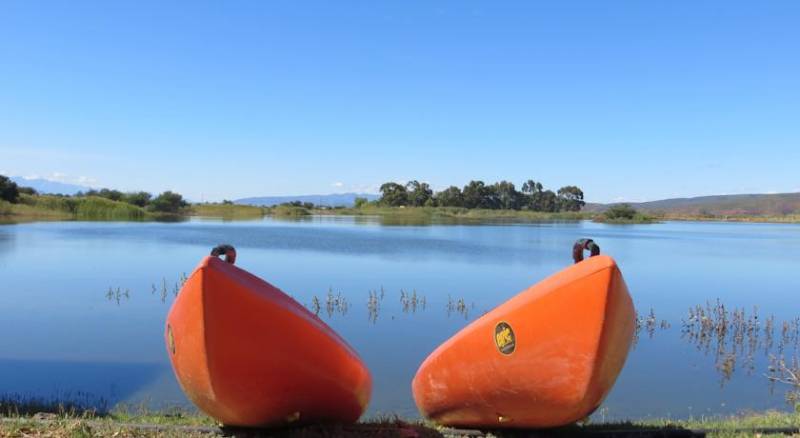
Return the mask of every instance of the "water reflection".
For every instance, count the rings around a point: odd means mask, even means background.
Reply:
[[[800,227],[785,225],[672,223],[622,228],[590,223],[463,226],[387,226],[371,218],[311,218],[303,221],[277,222],[271,219],[249,222],[192,221],[175,224],[151,223],[41,223],[0,227],[0,288],[0,332],[14,334],[0,338],[0,358],[137,363],[159,363],[159,378],[131,394],[129,401],[146,399],[184,401],[164,352],[163,319],[182,282],[182,271],[188,272],[211,247],[225,240],[241,248],[241,267],[283,289],[325,321],[355,348],[373,372],[375,387],[369,414],[383,412],[417,416],[408,385],[424,356],[478,316],[570,264],[570,247],[578,237],[594,237],[621,265],[637,308],[637,344],[606,403],[609,415],[620,419],[670,415],[725,414],[747,409],[785,408],[783,394],[789,374],[774,381],[775,395],[768,394],[769,352],[792,369],[794,350],[790,348],[796,307],[788,306],[800,286],[795,266],[800,254]],[[718,290],[727,308],[747,308],[746,320],[752,316],[751,304],[759,304],[759,339],[750,372],[746,364],[750,338],[746,329],[739,338],[743,347],[731,354],[735,328],[728,329],[724,354],[717,359],[717,334],[692,336],[681,331],[689,305],[715,298]],[[0,376],[0,393],[15,386],[15,375]],[[65,388],[74,388],[70,375],[51,370]],[[731,246],[747,253],[748,258],[730,257]],[[95,388],[105,397],[108,388]]]
[[[776,326],[775,315],[769,315],[766,319],[760,318],[756,305],[750,313],[744,308],[734,308],[730,310],[719,299],[712,303],[708,302],[704,305],[697,305],[689,309],[687,317],[682,320],[682,337],[706,355],[714,355],[716,369],[720,376],[720,386],[724,386],[732,377],[739,368],[749,375],[753,374],[758,367],[759,357],[770,360],[770,365],[767,370],[769,382],[797,383],[797,375],[793,371],[797,366],[797,354],[800,347],[800,317],[782,321]],[[780,331],[776,345],[776,336],[777,326]],[[784,359],[788,355],[790,359]]]

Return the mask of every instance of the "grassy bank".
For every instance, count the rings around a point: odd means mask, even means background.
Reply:
[[[268,209],[249,205],[210,203],[194,204],[190,207],[189,212],[192,216],[210,217],[219,217],[225,219],[251,219],[260,218],[268,213]]]
[[[329,215],[378,216],[387,218],[408,219],[435,220],[492,221],[490,220],[507,221],[539,222],[546,221],[573,221],[589,219],[593,217],[592,213],[572,212],[564,212],[552,213],[523,210],[505,210],[471,209],[452,207],[384,207],[369,205],[359,208],[314,209],[313,214]]]
[[[142,220],[147,218],[148,214],[144,209],[124,202],[114,201],[104,198],[92,196],[82,197],[65,197],[42,195],[21,195],[18,203],[12,204],[5,202],[0,203],[0,217],[12,221],[43,220]]]
[[[656,216],[661,220],[678,221],[701,221],[724,222],[770,223],[788,223],[795,224],[800,223],[800,215],[796,214],[782,215],[697,215],[675,214],[660,214]]]
[[[219,436],[223,433],[214,421],[206,416],[176,410],[160,413],[132,413],[124,411],[115,411],[104,416],[49,414],[0,417],[0,436],[46,436],[67,437],[114,436],[171,437],[187,436],[196,437]],[[585,424],[538,432],[534,431],[526,432],[523,436],[594,436],[678,436],[741,437],[776,435],[797,435],[800,427],[800,413],[768,412],[725,417],[711,417],[684,421],[664,420],[618,423]],[[337,436],[362,437],[383,436],[387,437],[404,436],[433,437],[484,437],[521,436],[517,434],[498,431],[468,431],[445,428],[426,422],[386,417],[366,420],[354,425],[315,425],[269,430],[267,436],[304,437],[324,437]]]

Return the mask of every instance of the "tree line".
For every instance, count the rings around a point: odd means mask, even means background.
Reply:
[[[541,183],[531,180],[524,182],[519,192],[512,182],[502,181],[488,185],[479,180],[473,180],[462,188],[451,186],[439,192],[434,192],[428,183],[413,180],[404,185],[394,182],[387,182],[380,186],[381,198],[377,201],[378,205],[395,207],[406,206],[454,207],[488,209],[528,210],[542,212],[578,211],[585,205],[583,191],[576,186],[564,186],[555,192],[545,189]]]
[[[166,191],[156,196],[144,191],[130,192],[122,192],[118,190],[104,188],[98,190],[92,189],[85,192],[79,192],[72,196],[77,198],[93,196],[130,204],[153,212],[164,213],[178,213],[189,204],[185,200],[182,195],[171,191]],[[21,187],[8,177],[0,175],[0,199],[12,203],[17,203],[22,194],[33,195],[38,195],[37,191],[30,187]],[[56,196],[71,197],[68,195],[52,195]]]

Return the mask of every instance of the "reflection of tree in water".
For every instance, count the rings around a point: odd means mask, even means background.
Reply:
[[[1,230],[0,231],[0,257],[2,257],[6,254],[11,254],[15,250],[16,242],[16,233],[7,233]],[[2,223],[0,221],[0,226]]]
[[[760,318],[757,306],[749,313],[743,308],[729,309],[718,300],[713,304],[709,302],[690,308],[686,319],[682,320],[682,337],[695,345],[698,350],[706,354],[714,354],[716,367],[721,376],[721,386],[731,379],[737,369],[743,369],[750,376],[756,369],[756,357],[761,356],[771,358],[770,380],[774,382],[791,379],[791,363],[797,364],[796,355],[800,346],[800,318],[783,321],[777,327],[775,317],[771,315],[765,319]],[[795,358],[787,362],[783,356],[795,354]]]

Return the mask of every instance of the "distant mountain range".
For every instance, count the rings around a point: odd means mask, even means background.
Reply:
[[[340,194],[316,195],[280,196],[251,197],[234,200],[235,204],[240,204],[262,206],[272,206],[295,201],[304,202],[309,202],[315,205],[333,207],[337,206],[350,207],[354,205],[355,199],[357,197],[365,198],[371,201],[379,198],[379,195],[371,194],[345,193]]]
[[[37,178],[10,177],[18,186],[25,187],[30,187],[43,194],[56,194],[73,195],[80,191],[84,192],[91,189],[90,187],[58,182],[45,179]]]
[[[713,215],[717,216],[732,215],[751,215],[756,216],[796,214],[800,214],[800,193],[782,193],[780,194],[752,194],[730,195],[707,196],[688,198],[677,198],[646,202],[628,203],[637,210],[654,213],[696,215]],[[589,204],[585,206],[584,211],[603,211],[613,204]]]

